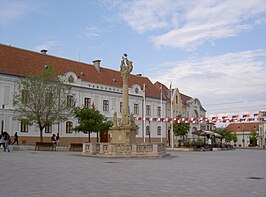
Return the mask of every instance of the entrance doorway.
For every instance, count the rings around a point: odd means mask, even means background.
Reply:
[[[100,142],[108,142],[108,131],[101,131],[100,134]]]

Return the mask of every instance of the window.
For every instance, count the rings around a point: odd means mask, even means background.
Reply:
[[[139,114],[139,105],[138,104],[134,104],[134,114]]]
[[[29,101],[29,91],[24,89],[22,91],[22,102],[23,104],[27,104]]]
[[[4,104],[9,105],[10,99],[10,87],[9,86],[5,86],[4,89]]]
[[[150,135],[150,126],[146,126],[146,135]]]
[[[107,100],[103,100],[103,111],[109,111],[109,101]]]
[[[66,133],[72,133],[73,123],[71,121],[67,121],[66,124]]]
[[[157,113],[158,117],[161,117],[161,107],[157,107]]]
[[[52,125],[49,125],[45,127],[45,133],[52,133]]]
[[[151,115],[151,109],[150,105],[146,105],[146,115]]]
[[[21,120],[21,132],[28,132],[28,121],[26,120]]]
[[[90,108],[91,104],[91,102],[90,98],[86,97],[84,99],[84,107],[86,108]]]
[[[120,113],[122,113],[122,102],[120,102]]]
[[[178,104],[178,96],[176,96],[176,104]]]
[[[158,126],[157,129],[157,135],[161,135],[161,126]]]
[[[74,105],[74,97],[72,95],[68,95],[67,98],[67,107],[73,107]]]

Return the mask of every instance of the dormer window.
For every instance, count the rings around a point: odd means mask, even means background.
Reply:
[[[135,91],[135,93],[138,94],[139,90],[136,86]]]
[[[74,78],[71,74],[68,78],[68,82],[71,83],[75,82],[74,81]]]

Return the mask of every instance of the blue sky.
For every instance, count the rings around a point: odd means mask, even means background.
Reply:
[[[207,115],[226,115],[250,113],[256,113],[260,110],[266,109],[266,0],[192,0],[188,1],[182,0],[141,0],[137,1],[121,0],[48,0],[44,1],[38,0],[0,0],[1,9],[0,14],[0,43],[35,51],[48,48],[48,54],[74,60],[90,63],[95,59],[101,59],[103,67],[118,70],[121,58],[124,53],[128,54],[130,60],[134,62],[133,74],[141,73],[149,78],[154,82],[159,81],[169,86],[170,82],[184,94],[198,98],[207,111]]]

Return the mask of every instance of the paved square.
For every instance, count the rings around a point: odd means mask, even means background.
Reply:
[[[113,196],[118,197],[140,196],[149,197],[159,196],[176,197],[196,196],[197,197],[224,197],[228,196],[239,197],[266,197],[266,150],[234,150],[232,151],[208,152],[171,152],[171,157],[163,159],[119,159],[95,158],[80,156],[80,153],[66,152],[26,151],[15,151],[8,153],[0,151],[0,171],[1,179],[0,183],[1,191],[0,196],[16,197],[21,196],[70,197],[105,196],[109,197]]]

